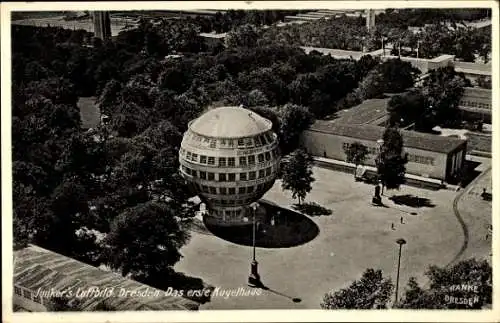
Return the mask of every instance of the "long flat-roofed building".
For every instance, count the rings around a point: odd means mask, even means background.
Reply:
[[[406,165],[407,173],[419,176],[437,179],[445,181],[450,179],[462,169],[465,160],[467,140],[422,133],[413,131],[401,130],[404,142],[404,149],[408,156],[409,161]],[[344,149],[353,143],[358,142],[368,147],[369,151],[365,164],[369,166],[375,166],[375,159],[379,150],[378,140],[382,139],[385,128],[371,124],[348,124],[338,121],[326,121],[318,120],[308,130],[304,131],[301,137],[301,145],[312,155],[329,158],[346,162],[346,156]]]
[[[150,310],[196,310],[200,307],[197,302],[181,297],[168,296],[163,291],[127,278],[115,273],[103,270],[54,252],[34,245],[31,245],[14,253],[14,286],[13,305],[21,311],[35,312],[40,311],[46,311],[51,297],[42,297],[40,291],[53,294],[51,296],[67,297],[69,301],[78,301],[78,307],[85,311],[93,311],[104,303],[107,307],[117,311]],[[102,295],[84,297],[89,290],[96,290],[102,292]],[[143,292],[138,296],[130,294],[126,295],[126,292]],[[70,290],[73,295],[68,295]]]

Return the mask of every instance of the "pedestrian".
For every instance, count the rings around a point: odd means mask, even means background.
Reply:
[[[404,224],[402,215],[400,219],[401,224]]]
[[[395,230],[395,228],[394,223],[391,223],[391,229],[394,230]]]

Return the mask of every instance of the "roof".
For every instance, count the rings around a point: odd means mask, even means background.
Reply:
[[[356,106],[346,110],[339,111],[336,116],[340,117],[331,121],[337,123],[356,124],[375,124],[377,125],[383,122],[388,118],[387,105],[389,98],[385,98],[383,99],[371,99],[363,101],[362,103]]]
[[[200,33],[199,36],[202,37],[207,38],[222,39],[226,37],[227,35],[227,33]]]
[[[272,126],[271,121],[262,117],[254,112],[241,107],[221,107],[212,109],[190,123],[190,130],[202,136],[214,138],[239,138],[255,136],[271,130]]]
[[[116,273],[105,271],[76,260],[34,245],[31,245],[15,252],[14,271],[14,283],[25,288],[35,291],[39,288],[47,291],[52,288],[61,291],[71,287],[75,293],[77,288],[87,289],[93,287],[98,287],[102,290],[115,287],[115,297],[106,298],[106,304],[117,310],[138,310],[146,308],[153,310],[195,310],[199,308],[198,303],[182,297],[165,296],[165,292],[133,280],[127,279]],[[147,290],[152,293],[157,292],[160,296],[141,297],[133,296],[118,296],[120,288],[130,291],[142,291]],[[93,310],[104,298],[94,298],[85,299],[82,305],[84,310]]]
[[[311,131],[321,132],[336,135],[354,138],[363,140],[376,141],[383,137],[385,127],[382,127],[368,124],[358,125],[352,125],[327,121],[318,120],[308,129]],[[404,147],[444,153],[448,153],[454,150],[465,142],[466,140],[417,132],[416,131],[400,130],[403,137]]]

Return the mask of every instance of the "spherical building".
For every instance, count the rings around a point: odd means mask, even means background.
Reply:
[[[240,107],[221,107],[210,110],[198,118],[190,122],[189,128],[184,135],[179,154],[181,173],[188,183],[193,192],[197,194],[206,205],[208,210],[207,219],[220,225],[235,225],[248,223],[252,210],[249,205],[261,198],[274,184],[279,165],[279,156],[277,135],[271,130],[272,123],[254,112]]]

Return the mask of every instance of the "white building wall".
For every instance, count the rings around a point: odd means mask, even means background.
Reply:
[[[371,166],[375,166],[375,160],[378,150],[378,145],[375,141],[363,140],[308,130],[301,135],[301,145],[312,155],[346,161],[346,156],[344,150],[344,145],[358,142],[368,147],[370,152],[364,164]],[[406,166],[407,173],[415,175],[433,178],[443,180],[446,178],[446,172],[447,154],[406,147],[404,152],[408,153],[409,160]]]

